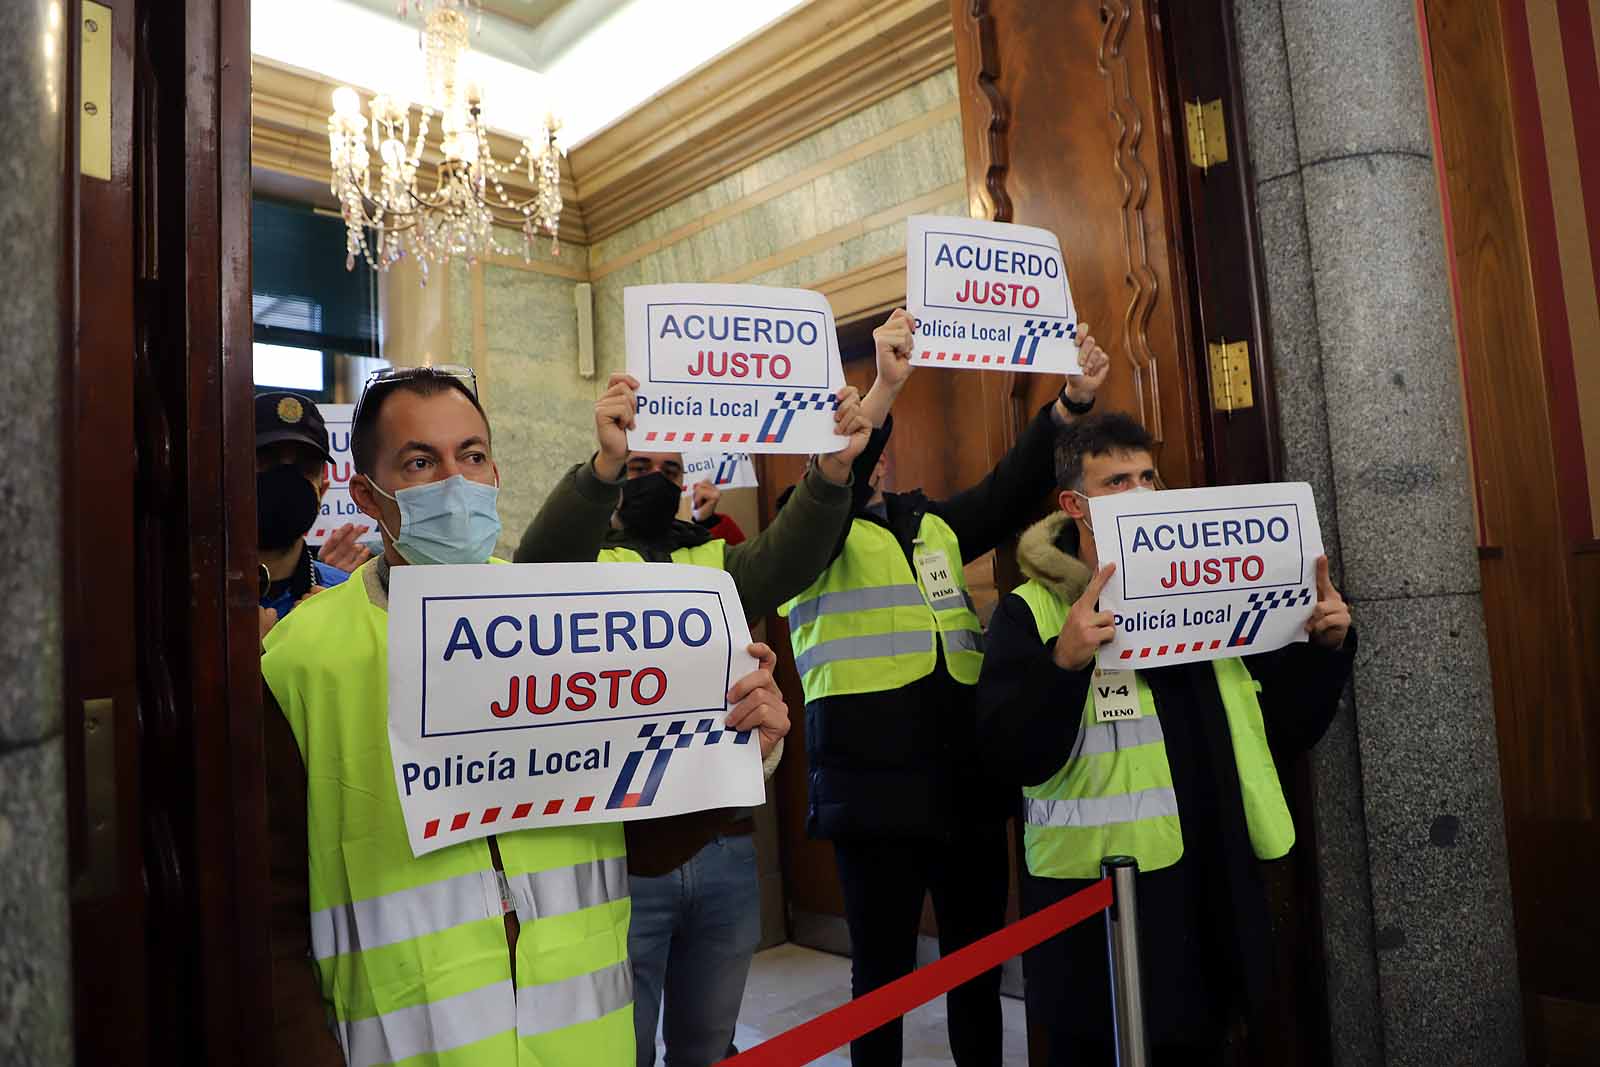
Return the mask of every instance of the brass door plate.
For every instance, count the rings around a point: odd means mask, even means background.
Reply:
[[[77,898],[103,898],[115,895],[118,889],[118,849],[115,702],[108,697],[83,701],[83,818],[84,866],[73,884],[73,895]]]
[[[81,44],[80,171],[82,175],[106,181],[111,180],[111,107],[113,10],[105,5],[88,0],[82,0]]]

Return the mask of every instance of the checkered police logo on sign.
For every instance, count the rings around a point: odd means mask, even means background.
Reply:
[[[1058,321],[1039,320],[1027,319],[1024,323],[1013,350],[1011,361],[1013,365],[1030,366],[1035,362],[1041,340],[1049,339],[1062,340],[1076,337],[1076,325]]]
[[[817,392],[797,392],[788,394],[780,390],[776,394],[774,407],[769,411],[757,437],[758,441],[764,443],[781,443],[789,431],[797,412],[832,410],[837,409],[837,400],[832,394]]]

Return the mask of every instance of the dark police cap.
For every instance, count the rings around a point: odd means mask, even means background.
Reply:
[[[324,419],[316,404],[308,398],[298,394],[280,391],[258,394],[255,399],[255,443],[257,449],[284,441],[294,441],[308,445],[324,458],[325,462],[333,462],[329,450],[329,438]]]

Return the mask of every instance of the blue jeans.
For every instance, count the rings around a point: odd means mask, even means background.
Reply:
[[[730,1047],[753,954],[760,939],[760,898],[753,835],[743,834],[716,838],[680,868],[660,877],[630,876],[632,908],[628,947],[634,974],[634,1012],[638,1067],[654,1067],[657,1024],[665,1000],[664,1036],[666,1067],[707,1067],[722,1060]]]

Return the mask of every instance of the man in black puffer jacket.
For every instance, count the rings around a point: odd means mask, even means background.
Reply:
[[[975,755],[974,691],[982,661],[981,629],[961,569],[1020,531],[1053,482],[1053,446],[1058,427],[1089,410],[1110,362],[1089,336],[1080,342],[1084,375],[1069,378],[1058,400],[1037,414],[1012,448],[980,483],[941,501],[919,492],[885,493],[882,451],[891,430],[887,409],[911,373],[912,320],[899,309],[874,334],[879,378],[862,406],[876,430],[856,466],[852,519],[838,541],[827,571],[783,608],[806,696],[806,736],[810,773],[808,833],[834,842],[852,944],[852,991],[857,997],[913,970],[924,894],[932,893],[942,952],[950,952],[1002,927],[1008,882],[1004,824],[1015,802],[1008,790],[984,777]],[[997,969],[951,991],[948,1003],[949,1033],[954,1061],[964,1067],[1001,1063],[1000,973]],[[898,1019],[852,1043],[853,1065],[899,1065],[902,1031]]]

